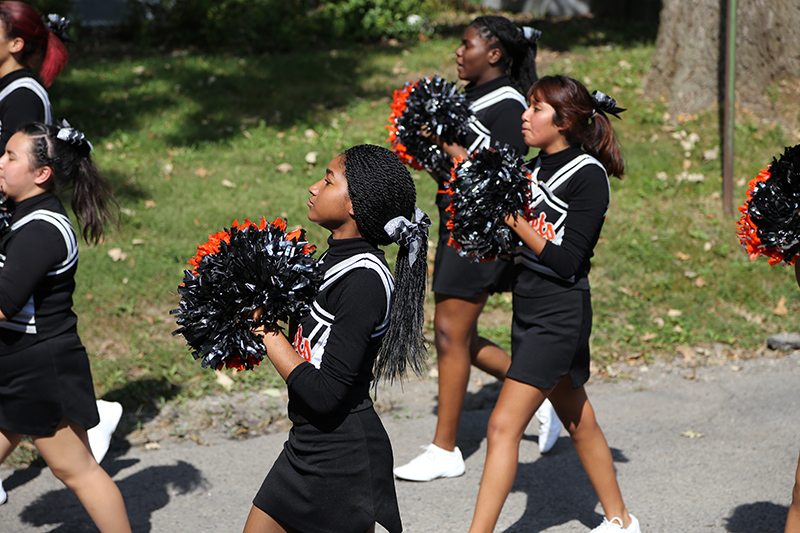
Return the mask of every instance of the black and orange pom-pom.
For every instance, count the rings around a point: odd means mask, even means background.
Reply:
[[[232,227],[209,236],[209,241],[199,245],[197,253],[189,262],[193,269],[185,271],[183,283],[177,288],[181,298],[179,309],[172,311],[180,328],[172,333],[184,337],[195,359],[202,359],[202,367],[250,369],[259,364],[267,352],[261,340],[252,330],[262,324],[271,326],[291,318],[298,318],[307,314],[318,291],[322,276],[314,257],[315,247],[309,244],[302,229],[287,233],[285,220],[279,218],[270,224],[263,218],[260,224],[234,222]],[[262,309],[259,319],[252,318],[256,309]]]
[[[455,247],[461,255],[476,261],[487,261],[512,252],[519,240],[504,219],[511,214],[527,216],[531,201],[530,174],[524,166],[524,160],[508,147],[477,150],[468,158],[460,160],[453,169],[450,180],[444,184],[444,192],[450,195],[450,204],[446,209],[450,217],[446,223],[451,235],[449,244]]]
[[[800,145],[785,149],[783,155],[749,182],[746,201],[738,210],[743,214],[737,224],[737,232],[740,242],[753,260],[760,255],[766,256],[771,266],[780,262],[793,264],[800,253]]]
[[[390,135],[386,140],[404,163],[415,169],[449,173],[452,166],[451,158],[432,140],[425,136],[425,132],[436,136],[443,142],[449,144],[455,143],[462,144],[466,126],[469,122],[471,114],[463,92],[459,90],[455,83],[448,82],[438,76],[435,76],[408,83],[401,89],[394,91],[391,112],[388,119]]]

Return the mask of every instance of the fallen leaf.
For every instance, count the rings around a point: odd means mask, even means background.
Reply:
[[[696,357],[696,353],[695,350],[688,346],[684,345],[679,345],[676,349],[677,352],[683,356],[684,362],[690,363],[694,361]]]
[[[699,438],[703,438],[705,435],[701,433],[697,432],[693,430],[687,430],[685,431],[680,433],[680,437],[681,436],[691,439]]]
[[[741,368],[743,367],[736,365],[731,365],[731,367],[730,367],[732,371],[737,372],[743,369]]]
[[[313,151],[306,154],[305,159],[306,163],[313,165],[316,164],[317,160],[318,153]]]
[[[199,177],[204,177],[210,174],[211,172],[207,169],[202,167],[195,169],[195,175]]]
[[[109,257],[115,262],[123,260],[127,258],[127,254],[126,254],[119,248],[113,248],[108,251]]]
[[[690,255],[687,254],[680,251],[675,252],[675,256],[678,260],[685,261],[690,259]]]
[[[153,441],[151,441],[147,443],[141,448],[144,450],[159,450],[161,449],[161,445],[157,442]]]
[[[780,300],[772,312],[774,315],[781,316],[788,316],[788,310],[786,306],[786,298],[783,296],[781,296]]]
[[[275,388],[268,388],[264,390],[263,389],[262,394],[275,398],[280,397],[281,392],[279,389]]]
[[[308,139],[314,139],[318,137],[318,135],[314,130],[309,128],[304,131],[304,136]]]
[[[656,333],[647,333],[639,337],[640,341],[645,342],[647,342],[654,339],[658,336]]]
[[[236,188],[236,184],[226,179],[223,179],[221,182],[222,185],[227,188]]]
[[[232,379],[226,374],[218,370],[215,370],[216,378],[216,382],[222,386],[227,390],[230,390],[234,383]]]
[[[701,288],[707,285],[708,284],[704,279],[702,276],[698,276],[693,283],[696,287]]]
[[[276,168],[279,172],[284,173],[294,170],[291,164],[287,163],[282,163],[278,165],[277,164]]]
[[[678,317],[682,316],[682,311],[681,311],[677,309],[669,309],[667,313],[667,316],[672,317]]]
[[[155,201],[151,200],[146,200],[145,203],[145,207],[148,209],[156,208],[157,204]]]
[[[145,244],[146,241],[142,239],[136,238],[131,241],[131,243],[134,245],[141,245]]]

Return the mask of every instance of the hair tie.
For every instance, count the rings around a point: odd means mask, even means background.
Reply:
[[[59,37],[62,41],[69,42],[73,42],[73,40],[65,33],[71,21],[57,14],[51,14],[42,17],[45,27]]]
[[[624,108],[617,107],[617,101],[609,96],[599,91],[596,90],[590,94],[594,105],[594,111],[591,117],[594,117],[596,111],[598,111],[605,116],[606,113],[610,114],[619,119],[619,113],[626,111],[626,109]]]
[[[403,216],[396,217],[388,221],[383,227],[386,232],[395,243],[402,247],[407,247],[409,250],[409,265],[412,266],[416,259],[421,242],[427,241],[428,237],[428,228],[431,222],[427,214],[416,206],[412,222]]]
[[[78,148],[88,145],[90,153],[93,150],[93,146],[86,138],[84,134],[78,130],[70,126],[68,122],[64,119],[62,119],[61,124],[58,125],[59,129],[57,135],[58,139],[69,143]],[[83,157],[88,157],[88,153]]]
[[[541,31],[527,26],[523,26],[521,30],[526,40],[530,41],[531,44],[536,44],[541,37],[542,33]]]

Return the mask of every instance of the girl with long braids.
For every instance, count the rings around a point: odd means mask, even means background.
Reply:
[[[609,174],[622,178],[625,164],[607,114],[618,115],[623,109],[616,107],[616,101],[596,91],[592,96],[580,82],[563,76],[547,76],[535,82],[528,93],[529,108],[522,115],[525,143],[541,151],[531,163],[533,187],[533,224],[517,215],[509,215],[505,221],[525,243],[520,253],[522,261],[515,272],[512,335],[512,361],[488,426],[486,460],[470,533],[492,532],[515,478],[522,435],[537,408],[548,398],[566,427],[606,515],[594,532],[640,532],[638,521],[626,510],[617,481],[611,453],[583,387],[589,377],[590,352],[589,345],[592,316],[588,276],[590,263],[609,205]]]
[[[72,207],[81,225],[83,237],[93,244],[101,239],[105,224],[114,221],[115,200],[90,158],[91,146],[82,133],[64,124],[59,127],[33,123],[22,128],[10,138],[0,162],[0,191],[16,204],[0,238],[0,459],[5,460],[24,435],[29,435],[55,476],[76,494],[101,532],[129,532],[130,528],[123,499],[115,483],[98,464],[90,451],[86,430],[99,422],[88,357],[77,333],[77,318],[71,307],[78,257],[77,235],[56,193],[63,189],[72,189]]]
[[[45,87],[49,87],[67,64],[68,54],[63,41],[68,21],[57,15],[50,15],[45,21],[38,11],[26,3],[17,1],[0,1],[0,69],[0,154],[4,149],[6,143],[20,126],[33,122],[52,123],[51,105]],[[40,81],[34,74],[32,68],[39,64]]]
[[[432,443],[422,447],[425,451],[410,462],[393,470],[398,478],[411,481],[428,481],[439,478],[461,476],[465,471],[465,462],[456,442],[460,418],[472,365],[502,380],[511,363],[507,353],[489,340],[479,336],[477,330],[478,319],[491,293],[509,291],[512,274],[512,261],[501,259],[490,262],[474,263],[458,254],[448,243],[449,233],[444,223],[447,219],[448,195],[441,193],[437,197],[440,219],[439,236],[435,259],[432,289],[435,294],[434,328],[438,367],[438,408],[437,423]],[[464,145],[440,145],[452,158],[465,157],[476,150],[488,147],[507,146],[523,156],[528,150],[521,133],[521,115],[526,106],[524,94],[537,78],[535,59],[540,32],[529,27],[519,28],[503,16],[481,16],[472,21],[463,34],[461,44],[455,52],[459,78],[467,82],[466,97],[474,116]],[[539,449],[544,454],[555,444],[562,426],[548,401],[537,413],[540,423]],[[432,176],[441,184],[447,176]]]
[[[415,207],[416,194],[411,175],[393,152],[375,145],[357,145],[331,160],[323,178],[309,188],[308,219],[332,232],[320,264],[325,277],[309,316],[291,325],[288,338],[279,330],[256,329],[267,349],[267,356],[287,383],[289,394],[289,416],[294,424],[285,445],[255,497],[244,529],[245,533],[289,531],[351,533],[374,531],[376,522],[392,533],[402,530],[392,472],[392,451],[389,439],[373,407],[369,392],[371,380],[401,378],[408,368],[421,372],[426,354],[423,335],[428,216]],[[380,246],[394,242],[399,245],[394,281]]]

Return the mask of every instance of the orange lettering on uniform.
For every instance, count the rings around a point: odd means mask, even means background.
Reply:
[[[311,353],[310,342],[302,336],[302,325],[298,325],[298,327],[294,338],[293,345],[297,353],[306,361],[310,361],[311,357]]]

